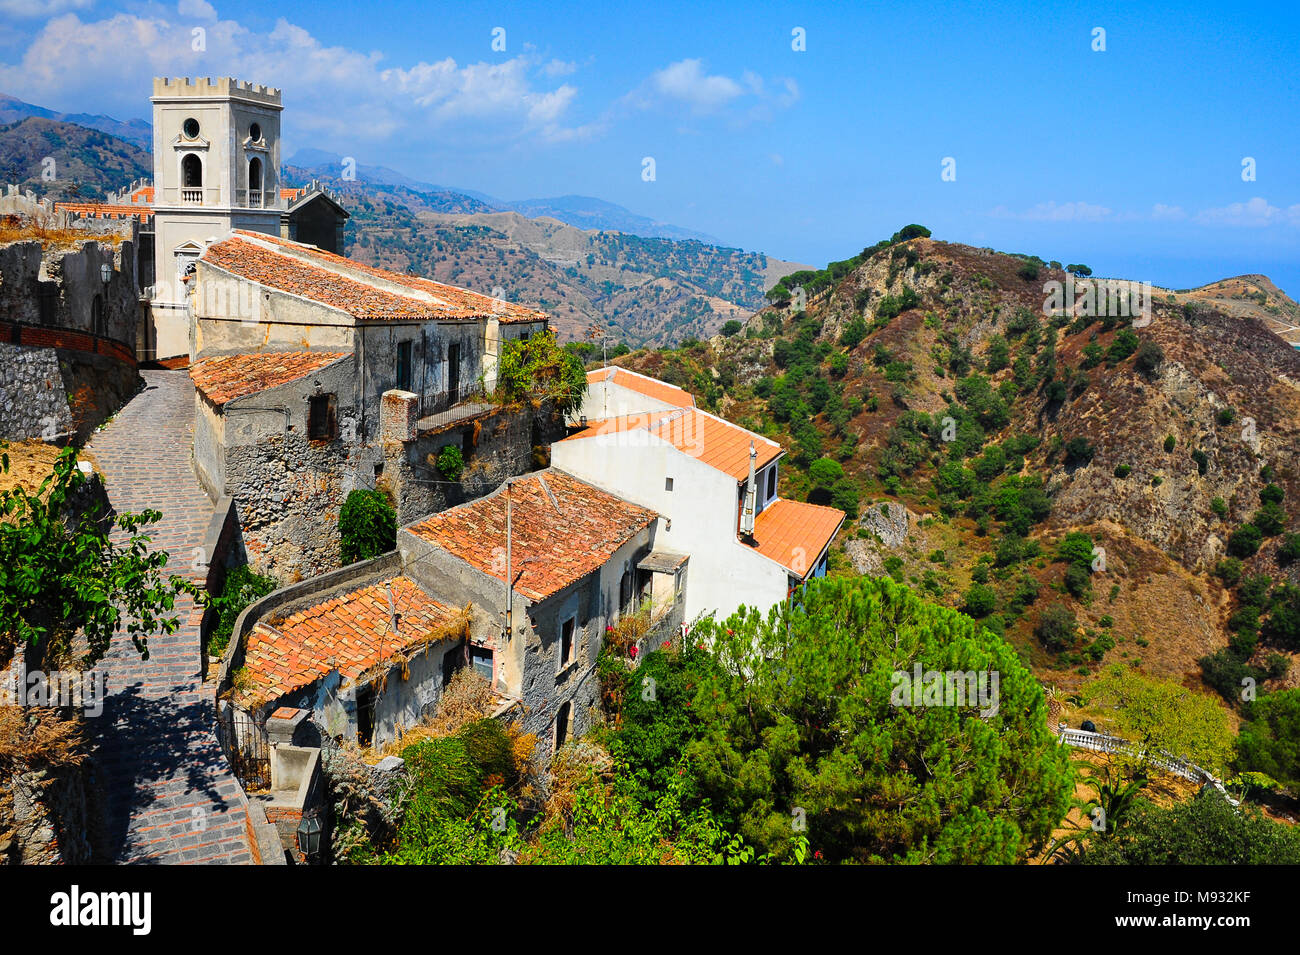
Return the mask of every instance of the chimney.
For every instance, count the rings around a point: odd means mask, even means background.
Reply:
[[[741,515],[740,530],[742,535],[746,537],[753,537],[756,503],[756,478],[755,473],[757,453],[753,442],[751,440],[749,455],[749,471],[746,486],[743,510]]]

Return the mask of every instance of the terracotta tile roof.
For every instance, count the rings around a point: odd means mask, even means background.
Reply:
[[[89,202],[84,203],[68,202],[55,202],[56,211],[63,211],[80,217],[91,218],[135,218],[143,221],[153,217],[153,210],[147,206],[124,204],[113,204]]]
[[[670,404],[682,407],[695,407],[695,399],[691,393],[671,384],[618,367],[609,367],[587,372],[587,380],[590,385],[605,381],[611,381],[617,385]]]
[[[189,370],[197,389],[218,406],[228,402],[305,376],[336,361],[350,357],[350,353],[326,352],[267,352],[205,358],[193,364]]]
[[[631,504],[560,471],[549,469],[514,480],[510,489],[511,509],[511,557],[515,591],[533,601],[544,599],[602,566],[617,550],[658,517],[655,511]],[[440,512],[409,528],[409,532],[440,547],[487,574],[505,582],[506,496],[504,487],[489,496]]]
[[[503,323],[547,321],[546,313],[475,292],[426,279],[376,268],[311,246],[272,235],[236,230],[232,237],[209,247],[202,259],[257,282],[334,306],[362,319],[421,317],[445,320],[458,320],[494,317]],[[417,295],[407,295],[366,283],[368,277],[401,286],[434,299],[430,302]]]
[[[434,319],[446,313],[435,304],[374,286],[271,250],[238,235],[210,245],[201,257],[202,261],[266,287],[297,295],[340,310],[358,319]]]
[[[291,187],[287,188],[281,188],[279,191],[280,198],[287,201],[293,201],[307,191],[305,187]]]
[[[777,498],[755,517],[754,537],[758,552],[780,563],[797,576],[803,578],[812,570],[822,551],[833,538],[847,515],[836,508]]]
[[[590,422],[586,428],[562,440],[567,441],[642,431],[666,441],[682,452],[741,481],[747,480],[749,465],[749,446],[752,440],[757,454],[755,469],[761,469],[783,453],[780,445],[767,438],[698,409],[687,408],[675,410],[663,410],[630,415]]]
[[[412,579],[397,576],[341,595],[290,615],[275,627],[264,621],[255,625],[247,636],[245,661],[253,694],[263,700],[271,700],[305,686],[336,669],[346,682],[354,681],[372,668],[433,637],[442,638],[461,616],[461,612],[432,600]],[[398,616],[398,630],[394,632],[388,599],[389,587]]]
[[[129,197],[132,204],[153,205],[155,197],[155,190],[153,186],[142,186],[131,193]]]

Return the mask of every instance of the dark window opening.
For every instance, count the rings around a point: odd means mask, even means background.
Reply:
[[[368,747],[372,745],[374,732],[375,706],[375,694],[373,686],[368,685],[358,688],[356,696],[357,711],[357,732],[358,744],[363,747]]]
[[[555,748],[558,749],[564,744],[568,737],[571,708],[571,702],[565,702],[558,708],[555,725]]]
[[[576,626],[576,618],[571,618],[564,621],[561,627],[559,665],[562,669],[572,661],[574,652],[574,641]]]
[[[770,500],[776,496],[777,488],[777,470],[774,465],[768,470],[767,491],[766,497]]]
[[[445,689],[450,683],[455,673],[464,668],[466,664],[466,653],[463,645],[459,645],[444,654],[442,661],[442,685]]]
[[[198,188],[203,186],[202,162],[198,156],[193,154],[188,154],[183,158],[182,163],[183,186],[187,188]]]
[[[250,139],[255,142],[261,141],[261,132],[260,125],[255,122],[250,125],[249,132]]]
[[[101,295],[96,295],[93,300],[92,305],[92,329],[94,334],[98,336],[106,336],[103,299]]]
[[[199,124],[197,120],[193,118],[188,118],[184,121],[183,128],[184,135],[188,138],[193,139],[198,137],[200,130]]]
[[[449,344],[448,349],[448,402],[450,406],[457,403],[459,399],[460,377],[460,344]]]
[[[398,390],[411,391],[412,377],[412,342],[408,341],[397,344],[396,386]]]
[[[310,440],[332,440],[337,434],[336,396],[332,394],[321,394],[309,397],[308,436]]]
[[[43,282],[39,284],[38,300],[39,320],[41,324],[54,324],[57,319],[57,313],[59,293],[57,285],[52,282]]]

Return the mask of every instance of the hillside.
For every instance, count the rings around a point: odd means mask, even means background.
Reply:
[[[462,193],[417,193],[406,187],[330,180],[352,215],[345,236],[347,254],[370,264],[427,275],[439,280],[489,292],[498,287],[508,299],[535,304],[551,313],[561,339],[584,339],[594,324],[618,340],[634,345],[659,346],[715,334],[728,320],[745,318],[764,303],[763,293],[780,277],[802,267],[762,255],[703,243],[580,229],[549,218],[531,219],[517,213],[490,211]]]
[[[896,235],[894,240],[801,281],[814,290],[803,313],[781,303],[755,313],[741,334],[676,351],[637,351],[618,362],[688,388],[721,414],[781,440],[789,450],[781,484],[785,496],[835,502],[854,513],[832,554],[835,573],[888,573],[1004,632],[1046,683],[1069,689],[1106,661],[1138,662],[1144,671],[1196,684],[1203,680],[1235,700],[1245,676],[1274,688],[1300,683],[1300,521],[1300,354],[1277,337],[1248,305],[1292,316],[1297,305],[1261,277],[1251,276],[1184,293],[1156,292],[1151,324],[1133,328],[1129,319],[1047,314],[1043,284],[1066,276],[1037,258]]]
[[[37,117],[32,117],[0,127],[0,182],[18,184],[24,190],[31,189],[41,196],[59,199],[78,198],[95,200],[103,198],[107,191],[120,189],[135,179],[152,175],[151,154],[115,136],[75,124]],[[53,180],[44,179],[42,171],[48,167],[53,169]],[[52,168],[45,162],[46,158],[54,159]]]

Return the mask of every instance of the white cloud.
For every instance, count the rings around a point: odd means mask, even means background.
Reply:
[[[1274,206],[1261,197],[1254,197],[1246,202],[1233,203],[1226,206],[1206,209],[1197,214],[1196,221],[1201,224],[1240,227],[1264,227],[1280,224],[1300,225],[1300,203],[1284,209]]]
[[[269,32],[252,30],[235,21],[219,18],[206,0],[179,0],[178,8],[189,20],[151,6],[149,14],[120,13],[96,22],[84,22],[72,13],[48,21],[28,46],[20,62],[0,64],[0,89],[33,102],[85,103],[126,116],[144,114],[153,76],[232,76],[285,89],[285,107],[293,112],[286,129],[330,139],[337,148],[398,135],[419,139],[438,127],[438,139],[483,143],[525,138],[560,141],[594,135],[599,126],[571,126],[565,121],[579,90],[571,83],[556,84],[548,78],[561,70],[531,51],[502,62],[457,63],[453,58],[386,68],[382,54],[323,44],[310,31],[281,18]],[[193,18],[210,16],[204,23],[206,50],[192,49]],[[117,91],[115,100],[105,102],[105,90]]]
[[[784,78],[773,81],[778,91],[770,92],[768,83],[758,74],[746,69],[738,79],[706,72],[702,60],[689,58],[672,63],[653,73],[625,97],[623,103],[639,109],[685,107],[696,116],[719,113],[736,103],[750,103],[747,114],[750,119],[770,119],[773,107],[786,108],[798,100],[798,87],[792,79]]]
[[[205,0],[179,0],[177,7],[179,15],[205,20],[217,20],[217,13],[214,7]]]
[[[53,16],[73,10],[83,10],[93,6],[94,0],[0,0],[0,14],[20,18],[35,19]]]
[[[1157,203],[1152,207],[1151,218],[1158,221],[1181,221],[1187,219],[1187,214],[1181,206]]]
[[[1054,200],[1037,204],[1030,209],[1018,212],[999,205],[989,212],[990,217],[1035,221],[1068,222],[1094,222],[1106,220],[1113,215],[1112,210],[1103,206],[1080,201],[1057,204]]]

